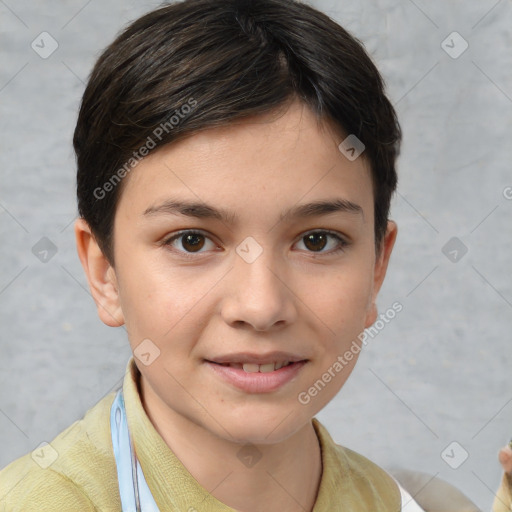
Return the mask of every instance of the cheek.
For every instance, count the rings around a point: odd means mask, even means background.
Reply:
[[[140,260],[134,258],[124,265],[125,269],[129,267],[129,272],[122,272],[122,279],[120,283],[120,300],[125,319],[129,332],[148,337],[163,338],[167,333],[167,337],[172,336],[172,331],[175,327],[181,329],[196,314],[196,307],[205,296],[212,285],[209,280],[194,278],[189,272],[172,272],[165,265],[147,263],[147,258],[142,265]]]
[[[314,310],[320,311],[320,317],[337,333],[343,332],[353,326],[363,328],[363,324],[368,310],[372,301],[373,282],[372,278],[373,274],[370,270],[363,272],[351,272],[342,274],[333,279],[329,279],[324,291],[319,291],[315,295],[317,305]]]

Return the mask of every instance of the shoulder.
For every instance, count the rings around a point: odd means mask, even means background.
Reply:
[[[30,453],[16,460],[0,471],[0,512],[74,510],[87,512],[98,510],[113,510],[120,509],[117,485],[117,477],[110,435],[110,407],[115,395],[112,393],[99,402],[85,414],[84,418],[74,423],[49,443],[40,446]]]
[[[336,444],[336,449],[340,461],[345,461],[348,472],[353,485],[361,496],[361,500],[369,500],[377,506],[379,510],[394,512],[401,510],[404,503],[404,494],[397,481],[385,470],[364,456],[348,448]],[[416,511],[422,509],[411,509]]]
[[[396,482],[389,473],[366,457],[346,447],[340,445],[336,445],[336,450],[340,459],[344,459],[347,463],[351,476],[356,479],[363,479],[369,482],[367,484],[377,491],[391,490],[396,496],[400,496],[400,492]]]
[[[366,457],[350,449],[335,443],[325,428],[315,417],[313,422],[319,438],[322,449],[322,459],[324,464],[329,485],[334,488],[338,494],[353,496],[353,502],[358,503],[364,503],[373,510],[395,512],[401,509],[401,494],[398,484],[390,474]]]
[[[26,469],[27,464],[26,455],[0,473],[0,512],[53,512],[57,510],[79,510],[85,512],[93,512],[97,510],[91,500],[86,496],[81,488],[58,473],[50,469],[42,470]]]

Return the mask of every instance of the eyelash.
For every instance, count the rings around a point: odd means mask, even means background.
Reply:
[[[329,255],[334,255],[344,251],[349,244],[349,242],[336,233],[328,230],[314,230],[306,233],[298,240],[300,241],[307,236],[313,234],[326,234],[337,240],[338,243],[338,247],[328,252],[323,252],[307,251],[315,255],[320,255],[324,254]],[[163,241],[163,246],[171,246],[172,242],[186,235],[200,235],[210,239],[205,233],[199,230],[182,230]],[[179,253],[182,256],[189,259],[197,259],[197,254],[201,254],[200,252],[194,253],[174,249],[174,251]]]

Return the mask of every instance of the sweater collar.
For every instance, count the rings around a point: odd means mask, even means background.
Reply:
[[[190,473],[163,440],[149,419],[143,407],[139,393],[139,385],[140,373],[132,356],[128,364],[123,386],[128,424],[139,461],[149,487],[160,510],[172,511],[231,512],[237,511],[219,501],[203,487]],[[373,503],[378,504],[380,508],[371,508],[376,511],[400,510],[400,499],[397,487],[391,480],[384,486],[386,496],[382,497],[382,489],[377,491],[371,483],[363,477],[368,472],[377,472],[380,479],[385,481],[387,474],[363,457],[335,443],[325,428],[317,419],[313,417],[312,422],[321,448],[322,474],[315,504],[312,512],[356,512],[368,510],[367,505]],[[388,509],[384,502],[391,504]]]

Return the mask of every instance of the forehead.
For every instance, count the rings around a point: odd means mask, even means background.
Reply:
[[[359,204],[366,210],[373,208],[372,180],[368,161],[362,156],[351,162],[339,151],[338,146],[346,135],[328,122],[319,123],[313,112],[301,103],[295,101],[285,109],[195,133],[182,140],[160,147],[139,163],[125,179],[118,208],[142,215],[150,209],[172,197],[193,199],[195,203],[213,204],[226,211],[237,211],[236,218],[244,214],[262,216],[278,209],[281,218],[283,207],[325,197],[337,197],[350,203]]]

